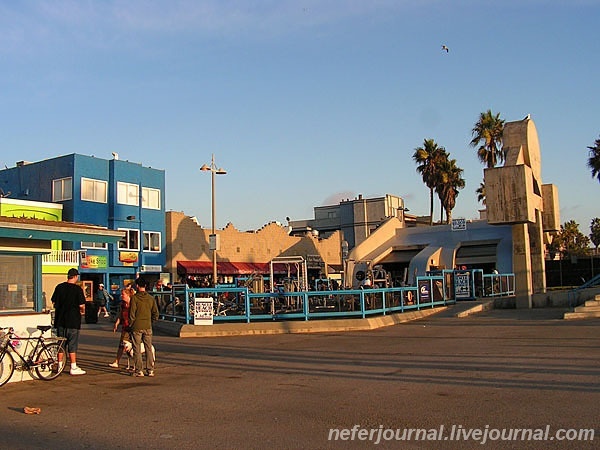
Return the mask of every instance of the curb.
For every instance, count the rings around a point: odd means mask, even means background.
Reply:
[[[190,325],[164,321],[159,321],[154,324],[153,329],[172,336],[183,338],[263,335],[284,334],[317,333],[372,330],[416,320],[445,311],[448,307],[441,307],[360,319],[343,319],[300,321],[286,321],[239,323],[222,323],[211,325]]]

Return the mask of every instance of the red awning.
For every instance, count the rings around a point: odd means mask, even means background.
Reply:
[[[270,263],[244,262],[217,261],[217,272],[222,275],[249,275],[256,273],[266,275],[270,275]],[[179,274],[196,275],[207,275],[212,274],[213,267],[211,261],[177,261],[177,270]],[[274,274],[285,275],[288,273],[287,265],[283,263],[274,263],[273,268]],[[295,265],[290,265],[290,273],[295,275],[296,271]]]

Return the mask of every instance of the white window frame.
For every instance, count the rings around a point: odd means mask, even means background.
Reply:
[[[53,202],[57,202],[71,200],[72,196],[73,186],[72,177],[64,177],[66,178],[54,179],[52,182],[52,194]],[[58,196],[57,184],[61,185],[60,186],[60,197]],[[70,184],[69,189],[64,189],[67,182]]]
[[[81,241],[81,248],[98,249],[107,249],[107,243],[101,242],[89,242]]]
[[[139,186],[138,184],[122,182],[117,182],[117,203],[122,204],[134,206],[139,206]]]
[[[153,231],[143,231],[144,238],[143,249],[144,252],[153,253],[160,253],[162,248],[161,241],[161,233]],[[152,237],[157,237],[158,241],[158,246],[154,249],[150,248],[150,244]]]
[[[161,210],[161,193],[160,189],[151,188],[147,187],[142,187],[142,207],[148,209]]]
[[[140,245],[139,235],[140,231],[137,229],[120,228],[117,230],[126,232],[125,237],[118,242],[118,249],[125,251],[139,251],[139,243]],[[136,247],[130,247],[133,238],[136,242]]]
[[[107,181],[81,177],[81,201],[88,201],[100,203],[107,203],[108,184]],[[87,189],[84,185],[88,183],[92,183],[91,189],[92,191],[92,195],[90,198],[86,198],[85,196]],[[101,186],[103,189],[103,193],[98,194],[98,190]]]

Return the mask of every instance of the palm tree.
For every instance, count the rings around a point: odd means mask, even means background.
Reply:
[[[485,185],[482,181],[478,189],[476,189],[477,197],[478,202],[481,202],[485,207],[486,203],[486,194]]]
[[[416,169],[418,173],[420,173],[425,184],[430,190],[430,226],[433,225],[433,205],[434,201],[433,193],[437,184],[438,174],[438,167],[441,161],[447,158],[447,153],[444,147],[439,146],[433,139],[424,139],[423,146],[415,148],[413,159],[418,165]]]
[[[588,168],[590,168],[592,173],[592,178],[597,178],[600,183],[600,138],[595,141],[594,147],[587,147],[589,150],[589,158],[587,164]]]
[[[505,120],[501,119],[499,113],[495,115],[489,110],[480,114],[479,119],[472,130],[472,139],[470,143],[471,147],[478,147],[477,154],[481,162],[487,165],[487,168],[494,168],[498,162],[503,162],[505,154],[502,150],[502,138]]]
[[[465,186],[465,180],[462,178],[463,170],[456,165],[456,160],[447,158],[440,165],[440,169],[438,181],[438,185],[436,188],[439,197],[446,214],[446,223],[450,223],[452,215],[452,211],[456,204],[456,198],[459,193],[459,189],[463,189]]]

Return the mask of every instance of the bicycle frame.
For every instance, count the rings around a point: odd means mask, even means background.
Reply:
[[[34,369],[38,378],[44,380],[51,380],[57,377],[62,371],[66,363],[66,354],[63,346],[65,338],[50,338],[47,343],[43,335],[44,332],[49,330],[50,326],[42,325],[37,327],[41,334],[38,336],[22,337],[15,335],[13,328],[0,328],[0,330],[8,330],[1,338],[0,350],[0,386],[9,381],[14,371],[28,371],[34,378]],[[18,348],[20,345],[15,346],[14,341],[31,341],[35,341],[35,345],[26,344],[25,348],[27,351],[22,353]]]

